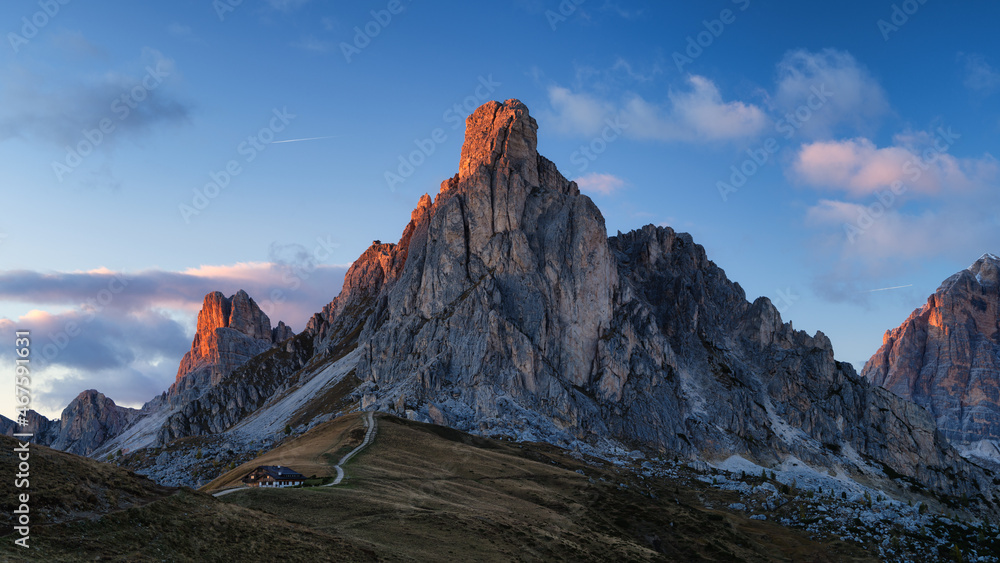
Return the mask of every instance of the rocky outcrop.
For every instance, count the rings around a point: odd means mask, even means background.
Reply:
[[[59,421],[51,421],[30,410],[26,431],[36,433],[31,441],[76,454],[90,455],[143,418],[167,420],[162,427],[148,432],[164,439],[221,431],[247,413],[257,408],[272,392],[290,383],[284,379],[304,364],[302,346],[293,344],[294,333],[282,322],[272,328],[268,317],[244,290],[228,298],[219,292],[209,293],[204,299],[191,349],[181,361],[175,382],[168,391],[146,403],[141,410],[119,407],[110,399],[95,390],[84,391],[65,408]],[[248,370],[247,381],[228,376],[257,357],[256,370]],[[278,345],[286,346],[288,351],[270,360],[262,356]],[[7,432],[8,427],[14,428],[13,422],[3,418],[0,422],[0,431]],[[213,393],[213,388],[224,381],[226,385]],[[306,356],[311,356],[312,346],[310,341]]]
[[[304,333],[256,357],[224,377],[221,381],[199,397],[188,402],[177,412],[169,416],[158,432],[156,445],[164,445],[177,438],[222,433],[259,408],[269,400],[298,383],[299,370],[306,365],[313,355],[313,345],[311,335]]]
[[[988,476],[960,458],[936,432],[933,419],[918,407],[869,384],[848,365],[836,361],[828,337],[794,330],[765,297],[749,303],[738,284],[732,283],[689,236],[653,225],[608,239],[602,215],[590,199],[535,150],[537,125],[519,100],[486,103],[468,118],[458,175],[442,183],[437,197],[422,196],[398,244],[374,244],[349,270],[342,293],[309,324],[322,350],[361,348],[356,370],[363,405],[472,431],[572,444],[608,439],[648,449],[712,458],[738,454],[769,464],[790,455],[826,467],[901,475],[949,496],[962,494],[992,502]]]
[[[0,415],[0,434],[11,436],[15,433],[32,434],[31,441],[38,444],[50,445],[59,437],[60,420],[50,420],[34,410],[27,410],[20,421],[12,420]]]
[[[88,390],[79,394],[64,410],[60,420],[50,420],[34,411],[27,411],[25,418],[26,424],[19,424],[0,416],[0,433],[11,435],[15,433],[32,433],[29,441],[79,455],[89,455],[102,445],[105,441],[123,431],[140,417],[140,410],[117,406],[111,399],[95,390]]]
[[[218,292],[207,294],[199,313],[196,333],[190,350],[181,361],[175,382],[167,393],[167,400],[172,405],[178,405],[193,400],[233,371],[254,357],[268,350],[274,345],[295,335],[282,321],[272,330],[269,318],[245,291],[241,290],[229,298]]]
[[[78,395],[64,410],[61,416],[59,435],[50,445],[52,448],[80,455],[89,455],[108,439],[118,434],[134,422],[139,416],[139,410],[117,406],[110,398],[95,390],[87,390]]]
[[[971,266],[946,279],[923,306],[912,313],[900,326],[885,332],[882,345],[865,366],[861,374],[873,383],[928,409],[941,431],[949,440],[965,449],[1000,461],[997,446],[1000,442],[1000,258],[987,253]]]

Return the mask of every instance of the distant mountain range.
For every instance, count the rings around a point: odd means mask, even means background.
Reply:
[[[946,437],[966,446],[996,437],[997,365],[997,266],[993,257],[946,283],[923,313],[889,335],[860,377],[849,364],[837,361],[828,337],[794,330],[765,297],[751,302],[689,235],[653,226],[609,237],[599,208],[537,151],[537,124],[521,101],[485,103],[468,118],[458,174],[443,182],[436,197],[422,196],[397,244],[373,243],[348,270],[341,293],[296,336],[281,323],[275,328],[248,295],[209,294],[199,316],[197,334],[171,389],[138,410],[123,409],[93,390],[82,393],[55,422],[32,414],[38,442],[131,466],[167,484],[197,484],[283,439],[351,410],[378,410],[479,434],[550,443],[597,456],[636,449],[688,459],[721,460],[737,455],[767,467],[793,458],[836,475],[880,484],[887,491],[918,487],[939,496],[970,499],[976,510],[998,515],[993,472],[959,454]],[[220,467],[210,475],[194,456]],[[926,352],[933,335],[941,353]],[[197,449],[182,438],[201,436]]]

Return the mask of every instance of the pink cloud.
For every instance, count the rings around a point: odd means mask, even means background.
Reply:
[[[925,194],[936,194],[942,191],[967,190],[996,178],[998,169],[996,162],[989,154],[979,159],[959,159],[931,145],[924,147],[897,145],[879,148],[869,139],[858,138],[839,141],[821,141],[802,145],[792,166],[792,172],[796,179],[805,185],[842,190],[855,197],[863,197],[892,187],[897,182],[908,191]],[[897,137],[897,143],[913,137]]]

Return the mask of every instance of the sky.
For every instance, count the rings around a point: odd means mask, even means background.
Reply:
[[[515,0],[492,2],[373,0],[345,3],[310,0],[181,0],[170,2],[27,0],[0,4],[0,190],[7,209],[0,217],[0,328],[9,339],[0,349],[6,382],[14,379],[14,331],[31,331],[33,408],[52,417],[83,389],[97,388],[121,405],[138,406],[172,384],[206,292],[246,290],[275,322],[282,319],[296,331],[339,292],[345,270],[374,240],[397,241],[420,197],[457,172],[466,116],[485,101],[520,98],[539,122],[539,149],[601,207],[610,235],[654,223],[690,233],[751,299],[766,295],[795,328],[829,335],[838,358],[861,368],[889,328],[899,325],[943,280],[987,252],[1000,253],[1000,43],[994,29],[1000,15],[997,3],[937,0],[816,2],[740,0],[703,1]],[[16,397],[10,383],[0,395],[0,413],[13,417]]]

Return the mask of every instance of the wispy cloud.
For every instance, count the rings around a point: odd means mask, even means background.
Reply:
[[[610,174],[600,173],[590,173],[574,180],[578,185],[582,192],[592,194],[598,194],[604,196],[609,196],[625,187],[625,181],[622,179]]]
[[[712,78],[698,75],[685,76],[682,83],[669,86],[665,100],[654,100],[629,90],[627,84],[645,88],[663,75],[658,63],[641,72],[629,61],[619,57],[610,69],[602,70],[586,66],[578,68],[575,86],[551,85],[548,89],[550,108],[539,113],[549,127],[565,134],[592,136],[598,133],[609,116],[616,116],[630,124],[625,136],[642,140],[695,142],[736,141],[757,137],[766,132],[771,123],[795,121],[795,134],[805,139],[827,139],[846,132],[868,134],[875,130],[880,119],[891,111],[883,89],[869,71],[847,52],[830,49],[813,52],[799,49],[787,52],[776,65],[776,78],[772,88],[756,87],[741,99],[726,98]],[[613,96],[606,92],[625,89],[625,95]],[[817,96],[823,101],[816,106]]]
[[[152,68],[164,82],[177,80],[179,73],[173,60],[153,49],[146,48],[139,59],[125,70],[109,71],[99,75],[75,74],[68,77],[61,71],[44,72],[22,66],[11,67],[1,81],[0,94],[0,139],[19,138],[52,144],[61,149],[67,145],[75,146],[81,139],[82,131],[96,128],[102,119],[111,119],[116,127],[114,134],[106,136],[100,147],[105,149],[115,144],[124,136],[145,134],[159,125],[186,122],[190,114],[189,105],[174,97],[166,85],[143,89],[143,102],[130,105],[120,100],[139,85]],[[120,118],[127,108],[127,118]]]
[[[268,6],[276,10],[286,12],[295,10],[300,8],[309,2],[311,0],[266,0]]]
[[[747,138],[759,134],[769,122],[759,107],[739,101],[724,101],[717,87],[711,80],[701,76],[688,76],[685,90],[670,90],[665,103],[653,103],[634,93],[628,94],[618,102],[608,101],[583,92],[575,92],[565,87],[553,86],[549,88],[549,99],[552,109],[540,114],[555,130],[565,133],[592,136],[600,132],[609,118],[617,117],[629,126],[624,133],[632,138],[662,141],[718,141]]]
[[[831,49],[825,49],[820,51],[794,50],[787,53],[777,65],[777,78],[774,93],[770,100],[770,108],[778,117],[793,114],[819,89],[832,91],[821,108],[810,112],[808,119],[802,122],[797,134],[805,138],[828,138],[838,133],[846,132],[867,134],[873,132],[880,118],[889,113],[890,108],[885,92],[872,74],[848,52]]]
[[[96,58],[105,58],[108,54],[104,48],[92,42],[88,39],[79,31],[62,31],[52,35],[52,42],[55,47],[73,58],[87,57]]]
[[[959,53],[957,57],[959,63],[963,65],[964,78],[963,83],[970,90],[981,95],[990,95],[1000,90],[1000,72],[986,61],[985,57],[979,54],[973,54]]]

